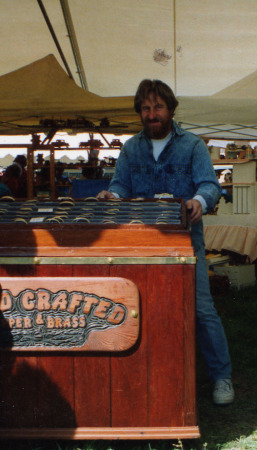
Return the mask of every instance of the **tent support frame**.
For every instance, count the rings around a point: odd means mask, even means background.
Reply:
[[[42,0],[37,0],[38,3],[40,8],[48,27],[60,55],[65,67],[70,78],[74,81],[73,76],[67,62],[57,38],[51,23],[44,6]]]
[[[69,0],[60,0],[60,2],[62,9],[65,22],[73,53],[75,62],[77,67],[77,72],[79,76],[81,85],[83,89],[88,90],[88,86],[81,57],[79,48],[74,27],[73,24],[69,6],[68,1]]]

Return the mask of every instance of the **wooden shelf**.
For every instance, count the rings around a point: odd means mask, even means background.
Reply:
[[[212,160],[213,165],[227,165],[242,164],[254,161],[256,162],[257,160],[253,159],[220,159],[218,160]]]

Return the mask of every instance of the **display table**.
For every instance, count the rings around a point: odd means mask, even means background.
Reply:
[[[203,217],[205,243],[206,249],[210,251],[215,250],[219,251],[224,250],[232,251],[241,255],[247,255],[251,263],[257,259],[257,215],[243,214],[225,214],[223,215],[208,215]]]
[[[0,438],[97,439],[183,439],[200,437],[196,419],[195,362],[195,260],[189,232],[184,222],[184,211],[179,210],[180,223],[167,223],[167,206],[155,203],[156,210],[162,211],[163,223],[138,223],[139,219],[130,224],[104,223],[90,223],[1,223],[0,270],[2,323],[1,334],[1,417]],[[141,214],[142,204],[133,202],[134,213]],[[91,205],[81,202],[80,209],[89,210]],[[108,204],[108,212],[118,205]]]

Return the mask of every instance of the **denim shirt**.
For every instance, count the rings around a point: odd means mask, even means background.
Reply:
[[[120,197],[127,198],[140,197],[149,198],[153,198],[155,194],[164,193],[172,193],[174,198],[183,198],[185,201],[192,198],[196,195],[201,195],[207,203],[207,210],[211,210],[215,206],[221,195],[221,189],[213,168],[212,162],[207,148],[204,142],[198,137],[180,128],[174,120],[173,125],[171,138],[159,156],[156,162],[153,156],[153,147],[150,139],[148,139],[143,131],[132,137],[124,144],[117,161],[114,175],[109,186],[109,191],[117,193]]]

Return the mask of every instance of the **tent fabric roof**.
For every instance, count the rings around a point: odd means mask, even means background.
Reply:
[[[108,118],[111,126],[119,128],[121,125],[125,129],[129,128],[129,123],[139,122],[138,117],[133,110],[133,97],[109,97],[104,98],[78,87],[74,81],[69,77],[59,64],[53,54],[47,56],[26,66],[0,77],[0,122],[1,120],[0,133],[20,134],[24,125],[26,133],[28,128],[38,127],[43,119],[48,119],[60,121],[75,120],[83,117],[87,120],[93,122],[96,126],[100,124],[101,120]]]
[[[195,133],[227,137],[240,130],[241,135],[256,136],[256,62],[254,56],[257,43],[256,25],[257,15],[257,0],[215,0],[172,0],[129,0],[64,0],[46,0],[42,2],[74,79],[74,84],[60,68],[66,67],[36,0],[0,0],[1,13],[0,18],[2,44],[0,50],[1,97],[7,101],[2,106],[0,133],[19,133],[31,132],[32,123],[36,127],[42,119],[51,117],[61,121],[68,117],[85,117],[98,125],[107,116],[111,125],[124,133],[137,132],[141,124],[133,110],[133,96],[140,81],[144,78],[160,79],[169,84],[181,102],[176,114],[183,127],[190,129]],[[65,3],[69,8],[78,48],[90,93],[79,89],[81,72],[77,66],[63,7]],[[50,61],[53,57],[45,59],[48,54],[55,55],[56,61]]]
[[[117,134],[132,134],[137,132],[142,128],[139,116],[133,110],[133,96],[115,97],[102,97],[81,88],[67,75],[54,56],[51,54],[28,65],[0,77],[0,134],[25,134],[33,132],[46,131],[46,121],[56,121],[61,129],[74,128],[84,131],[92,131],[101,126],[101,131]],[[178,96],[179,106],[176,112],[176,120],[185,128],[197,134],[220,137],[224,135],[233,137],[239,133],[241,137],[257,137],[257,71],[232,85],[211,96]]]
[[[257,100],[257,70],[249,75],[227,87],[218,92],[212,96],[212,98],[227,99],[245,99]]]
[[[89,90],[103,96],[115,96],[134,95],[137,86],[143,78],[161,79],[171,86],[177,96],[211,95],[238,81],[256,70],[255,54],[257,43],[256,25],[257,21],[257,0],[166,0],[79,0],[43,0],[42,2],[76,83],[80,85],[79,76],[64,18],[61,3],[68,3]],[[33,0],[0,0],[1,45],[0,50],[0,76],[53,53],[59,63],[64,66],[37,1]]]
[[[49,55],[44,58],[36,61],[19,69],[4,75],[0,78],[1,84],[1,108],[6,105],[7,110],[24,107],[27,112],[29,105],[33,111],[35,106],[41,110],[46,110],[52,107],[54,101],[57,109],[62,109],[63,101],[69,101],[72,106],[81,103],[81,99],[80,94],[82,90],[69,78],[65,71],[61,68],[54,55]],[[86,96],[89,102],[93,99],[96,99],[98,96],[85,91]],[[41,102],[44,98],[44,103]]]
[[[257,138],[257,71],[256,71],[211,96],[196,96],[180,97],[180,105],[177,112],[177,118],[181,123],[183,127],[197,134],[208,136],[232,138]]]

